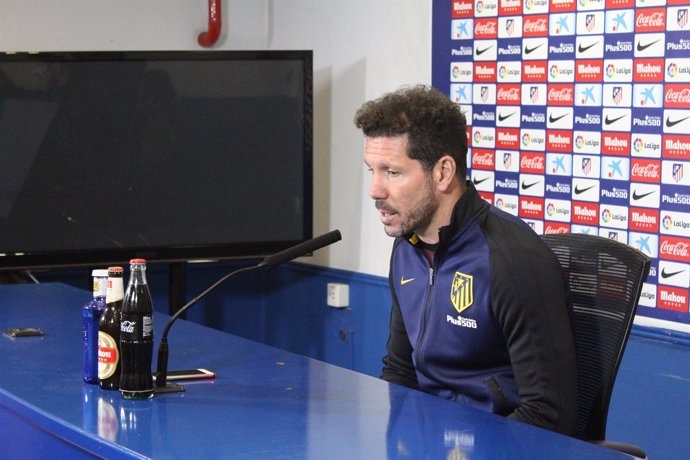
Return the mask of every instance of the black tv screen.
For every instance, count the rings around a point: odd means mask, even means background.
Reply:
[[[259,257],[312,238],[312,51],[210,51],[206,52],[95,52],[6,54],[0,58],[0,268],[24,268],[121,262],[137,256],[157,261]]]

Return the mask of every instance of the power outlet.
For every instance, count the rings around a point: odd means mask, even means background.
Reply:
[[[343,308],[349,306],[349,285],[340,283],[328,283],[327,288],[327,305],[338,308]]]

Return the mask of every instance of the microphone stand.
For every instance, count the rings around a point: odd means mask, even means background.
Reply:
[[[231,277],[242,272],[263,268],[272,268],[332,244],[340,240],[341,235],[338,229],[327,233],[267,257],[262,260],[259,264],[238,269],[224,276],[200,294],[180,308],[171,318],[163,331],[159,348],[154,393],[185,392],[184,387],[167,381],[168,349],[167,335],[172,325],[178,317],[216,287]]]
[[[167,381],[168,359],[169,354],[167,336],[170,329],[175,320],[207,294],[228,279],[239,273],[260,268],[261,264],[252,266],[244,267],[231,272],[221,278],[201,293],[180,308],[171,318],[168,322],[162,334],[158,352],[157,366],[154,393],[185,392],[184,387],[175,383]]]

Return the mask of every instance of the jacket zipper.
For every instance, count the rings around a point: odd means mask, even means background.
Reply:
[[[426,335],[428,322],[429,322],[430,310],[435,287],[434,284],[434,268],[430,264],[429,269],[429,291],[424,306],[424,321],[422,327],[422,332],[418,341],[418,346],[416,352],[416,361],[418,370],[427,369],[422,358]]]

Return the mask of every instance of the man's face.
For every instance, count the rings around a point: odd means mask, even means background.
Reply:
[[[380,213],[380,217],[387,235],[396,237],[413,232],[423,237],[429,231],[429,227],[438,208],[438,201],[430,174],[425,172],[420,162],[409,158],[407,154],[408,139],[407,135],[393,137],[366,137],[364,161],[372,174],[372,181],[369,193]]]

